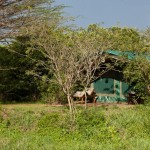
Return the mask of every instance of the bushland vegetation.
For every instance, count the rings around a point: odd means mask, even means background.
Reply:
[[[85,29],[77,28],[76,29],[63,25],[66,20],[63,15],[63,5],[55,6],[53,1],[19,1],[14,1],[11,3],[8,1],[0,1],[1,5],[0,7],[2,12],[6,12],[1,17],[2,22],[0,28],[3,32],[0,33],[1,44],[0,49],[0,101],[5,103],[20,102],[36,102],[38,101],[51,103],[56,102],[63,103],[68,102],[71,110],[73,101],[71,95],[80,87],[86,89],[94,78],[94,71],[101,68],[101,63],[106,55],[105,51],[109,49],[120,51],[127,51],[132,53],[136,56],[131,60],[126,59],[126,56],[121,56],[115,65],[123,66],[124,78],[129,84],[134,85],[134,89],[143,100],[149,101],[150,70],[149,63],[150,44],[149,28],[142,31],[136,29],[125,27],[113,27],[105,28],[95,24],[89,25],[89,27]],[[108,63],[107,67],[108,71],[110,67]]]

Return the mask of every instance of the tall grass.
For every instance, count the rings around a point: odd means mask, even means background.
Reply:
[[[74,122],[70,121],[68,114],[68,110],[64,107],[49,107],[37,109],[30,109],[29,105],[28,109],[25,107],[21,107],[1,108],[0,119],[0,149],[3,150],[54,150],[121,150],[150,150],[150,135],[149,137],[150,129],[150,115],[150,106],[139,106],[131,108],[123,108],[123,109],[116,107],[92,107],[85,110],[81,108],[77,109],[78,113]]]

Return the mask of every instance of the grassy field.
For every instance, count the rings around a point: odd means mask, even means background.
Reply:
[[[125,105],[91,106],[86,109],[85,111],[84,107],[80,106],[77,107],[77,112],[76,119],[74,122],[70,120],[69,112],[67,106],[52,106],[40,104],[26,104],[22,105],[0,105],[0,150],[150,150],[150,106],[132,106],[130,107]]]

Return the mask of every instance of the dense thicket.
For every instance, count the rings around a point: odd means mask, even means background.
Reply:
[[[6,48],[4,47],[0,47],[1,55],[0,54],[1,59],[0,64],[1,68],[0,75],[0,80],[1,84],[0,88],[1,98],[3,100],[13,100],[20,101],[32,99],[37,99],[37,98],[39,94],[38,87],[37,84],[39,83],[34,81],[34,76],[26,74],[26,71],[34,67],[34,64],[29,58],[25,57],[25,51],[26,47],[24,43],[25,43],[25,38],[23,38],[21,44],[21,40],[16,42],[11,45],[11,49],[17,53],[15,53],[10,51]]]
[[[64,95],[62,91],[63,86],[67,84],[70,79],[69,74],[70,76],[72,72],[77,77],[77,68],[79,72],[79,68],[74,65],[80,65],[79,56],[78,59],[78,64],[69,57],[74,57],[76,56],[72,53],[74,49],[79,51],[76,52],[82,56],[80,51],[84,52],[83,55],[85,55],[85,49],[89,55],[95,50],[98,52],[102,52],[108,49],[114,49],[120,51],[129,51],[138,54],[138,59],[136,56],[134,60],[120,59],[119,64],[126,66],[124,70],[125,76],[126,81],[130,84],[136,83],[135,90],[139,89],[138,94],[144,96],[148,95],[147,85],[149,85],[149,72],[148,61],[147,59],[141,60],[145,53],[149,54],[148,36],[130,28],[118,28],[120,27],[103,28],[96,25],[90,25],[87,29],[83,29],[78,31],[70,31],[63,28],[52,27],[45,25],[35,27],[36,30],[31,31],[33,27],[25,29],[28,31],[24,36],[17,37],[15,41],[11,44],[6,47],[2,46],[0,47],[1,51],[0,58],[1,56],[0,63],[1,68],[0,75],[0,90],[1,100],[30,101],[36,101],[42,98],[49,102],[57,100],[58,101],[65,99]],[[62,64],[62,68],[59,68],[60,73],[57,74],[55,73],[57,64],[60,67]],[[73,83],[68,83],[73,85],[73,91],[74,89],[75,82],[75,77],[73,77]],[[52,61],[50,57],[55,57],[55,61]],[[66,69],[72,67],[69,73]],[[81,59],[83,64],[85,59]],[[68,66],[68,61],[70,61],[70,66]],[[73,64],[75,68],[72,68]],[[62,80],[59,82],[54,82]],[[64,52],[68,52],[65,54]],[[53,66],[55,63],[55,67]]]
[[[49,84],[45,78],[45,76],[52,76],[50,72],[45,69],[40,61],[47,61],[39,51],[30,52],[30,55],[28,52],[31,48],[30,44],[30,40],[31,36],[27,33],[28,34],[22,34],[25,32],[20,32],[21,30],[26,32],[28,28],[34,31],[34,27],[38,26],[46,21],[49,26],[55,24],[55,26],[59,25],[60,20],[62,19],[61,12],[64,6],[60,5],[55,6],[54,1],[50,0],[34,1],[24,0],[5,1],[1,0],[0,3],[0,21],[1,19],[0,28],[0,38],[1,42],[0,53],[0,94],[1,100],[8,101],[33,101],[37,100],[42,97],[49,97],[47,91],[51,90],[51,97],[53,97],[53,91],[59,91],[59,87],[53,83]],[[6,46],[3,45],[3,42],[11,43]],[[62,94],[58,92],[57,96],[62,95]],[[53,85],[53,88],[50,86]],[[33,27],[32,29],[29,27]]]
[[[149,29],[145,30],[145,32],[140,32],[137,30],[130,28],[112,27],[108,28],[104,28],[94,24],[90,25],[87,29],[74,30],[60,25],[62,18],[62,10],[64,6],[54,6],[54,1],[49,1],[45,0],[41,1],[24,1],[20,0],[18,1],[0,1],[1,14],[1,18],[0,30],[2,31],[0,35],[0,40],[3,39],[11,41],[7,46],[0,46],[0,94],[1,100],[20,101],[36,101],[43,98],[47,101],[56,100],[60,100],[61,101],[68,97],[68,103],[72,102],[71,97],[74,91],[76,83],[82,83],[83,88],[86,88],[94,78],[94,73],[96,69],[100,69],[100,65],[92,60],[98,60],[99,64],[103,59],[105,50],[112,49],[120,51],[130,52],[135,56],[132,60],[126,59],[126,55],[118,58],[118,64],[124,67],[124,77],[129,84],[133,84],[140,97],[144,97],[148,95],[148,88],[150,84],[149,75],[149,57],[142,57],[144,56],[148,56],[150,52],[149,44],[150,42]],[[13,33],[14,37],[9,33]],[[15,40],[11,39],[15,37]]]
[[[43,65],[43,62],[47,63],[47,59],[43,56],[43,54],[38,51],[35,51],[27,55],[27,51],[32,47],[28,44],[30,39],[27,37],[17,37],[16,41],[6,47],[2,46],[0,48],[1,53],[0,58],[0,97],[3,102],[30,102],[34,102],[39,100],[50,103],[57,99],[57,100],[61,99],[63,103],[64,97],[61,91],[60,90],[59,85],[52,82],[53,80],[53,75],[51,71],[46,69]],[[50,82],[51,79],[51,84]]]

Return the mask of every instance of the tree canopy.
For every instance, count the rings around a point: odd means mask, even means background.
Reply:
[[[28,27],[32,25],[36,22],[36,24],[37,24],[46,20],[52,23],[58,23],[61,17],[61,12],[64,7],[63,5],[59,5],[55,6],[53,0],[9,0],[0,0],[0,21],[1,19],[0,26],[0,40],[3,41],[9,38],[14,37],[15,37],[20,29],[20,28],[24,27]]]

